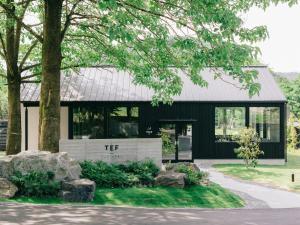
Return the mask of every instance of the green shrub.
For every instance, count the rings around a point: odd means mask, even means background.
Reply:
[[[264,154],[264,152],[260,150],[260,143],[261,141],[258,135],[254,129],[250,128],[245,128],[241,130],[239,135],[235,138],[240,147],[234,150],[237,155],[237,157],[243,159],[247,168],[251,166],[255,167],[258,163],[258,156]]]
[[[52,197],[58,196],[59,191],[61,187],[60,182],[54,180],[54,173],[52,172],[41,172],[33,171],[23,175],[22,174],[21,172],[17,172],[9,179],[18,187],[18,191],[17,195],[32,197]]]
[[[154,181],[154,178],[158,175],[159,171],[159,168],[151,161],[143,161],[145,162],[138,161],[134,161],[132,162],[131,162],[126,165],[124,164],[118,165],[119,169],[124,172],[129,174],[134,175],[138,178],[139,182],[138,183],[142,185],[152,185]]]
[[[123,164],[117,165],[110,165],[104,162],[100,161],[94,162],[89,161],[85,161],[80,164],[82,169],[82,178],[87,178],[96,182],[97,187],[111,188],[120,187],[127,187],[144,185],[148,186],[152,185],[154,181],[154,177],[159,173],[159,169],[152,161],[138,162],[134,161],[127,164],[127,165]]]
[[[176,148],[174,142],[171,137],[171,136],[168,132],[163,129],[160,129],[160,134],[162,141],[162,153],[163,155],[167,155],[174,154],[176,150]]]
[[[81,177],[89,179],[95,181],[98,187],[112,188],[115,187],[124,187],[129,186],[129,182],[127,174],[126,174],[119,170],[116,166],[107,164],[107,163],[101,161],[93,162],[89,161],[85,161],[81,163],[80,164],[80,165],[82,169],[82,173]]]
[[[195,170],[192,166],[190,166],[183,164],[177,165],[176,172],[185,173],[186,175],[185,181],[187,185],[195,185],[200,184],[200,183],[203,179],[207,178],[208,174],[205,172]]]
[[[290,117],[289,117],[287,129],[287,148],[289,151],[293,151],[296,150],[299,144],[299,136],[296,129],[295,124],[296,120],[298,122],[294,115],[292,113]]]

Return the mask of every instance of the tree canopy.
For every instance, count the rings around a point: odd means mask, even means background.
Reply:
[[[277,80],[286,97],[287,98],[289,107],[292,113],[299,119],[300,117],[300,76],[297,78],[292,80],[288,80],[287,78],[282,77],[278,77]]]
[[[196,84],[204,87],[209,84],[201,77],[201,72],[206,66],[215,70],[215,78],[228,82],[218,71],[223,70],[240,82],[239,88],[248,90],[251,96],[259,93],[260,85],[256,81],[257,75],[256,71],[242,69],[251,64],[256,60],[259,50],[253,43],[263,40],[268,36],[266,27],[260,26],[249,28],[245,27],[241,15],[246,12],[252,7],[265,8],[274,3],[284,2],[292,5],[298,0],[203,0],[199,1],[179,0],[48,0],[41,1],[35,0],[0,0],[0,19],[6,23],[0,23],[0,55],[6,63],[4,67],[7,71],[6,75],[0,74],[8,80],[8,96],[14,101],[9,111],[14,112],[21,110],[11,110],[19,104],[19,83],[24,82],[32,82],[41,81],[39,141],[42,145],[41,150],[49,150],[58,151],[60,114],[60,70],[65,69],[74,69],[82,67],[102,67],[108,65],[112,65],[119,69],[131,72],[135,83],[144,85],[154,90],[153,103],[171,103],[174,95],[179,95],[182,88],[182,82],[176,71],[180,70]],[[17,118],[12,134],[16,134],[20,123],[20,112],[18,116],[10,115],[12,119]]]

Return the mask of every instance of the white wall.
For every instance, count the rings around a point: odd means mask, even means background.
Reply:
[[[25,150],[25,107],[24,109],[23,104],[21,104],[21,130],[22,134],[21,141],[21,149],[22,151]]]
[[[28,149],[31,150],[37,150],[38,148],[38,136],[39,116],[39,107],[27,107],[28,111]],[[60,131],[61,139],[68,139],[68,107],[61,107],[61,114]],[[21,106],[21,110],[22,116],[21,115],[22,125],[22,150],[25,150],[25,109],[22,104]]]
[[[99,160],[104,161],[108,163],[125,163],[129,161],[134,161],[138,160],[141,161],[148,159],[152,159],[160,168],[162,161],[162,143],[161,138],[128,138],[126,139],[85,139],[63,140],[60,141],[60,151],[67,152],[73,159],[81,161],[86,160]]]

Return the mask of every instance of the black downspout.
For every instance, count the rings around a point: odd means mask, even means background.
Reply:
[[[283,106],[283,121],[281,119],[281,122],[283,122],[283,135],[282,133],[283,139],[283,144],[284,154],[285,162],[287,163],[287,135],[287,103],[284,103]]]
[[[25,151],[29,150],[28,149],[28,109],[29,108],[25,107]]]
[[[68,108],[68,139],[73,139],[73,105],[69,105]]]
[[[250,115],[249,117],[250,111],[250,107],[248,106],[246,106],[245,119],[245,125],[248,129],[250,125]]]

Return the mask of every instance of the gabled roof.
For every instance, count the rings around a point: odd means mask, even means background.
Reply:
[[[144,86],[134,85],[132,81],[132,77],[129,73],[122,71],[118,71],[114,67],[102,68],[90,68],[82,69],[77,73],[63,74],[61,78],[61,101],[65,102],[76,101],[116,101],[120,102],[127,101],[151,101],[153,93],[153,91]],[[202,78],[208,82],[208,88],[202,88],[196,85],[183,73],[179,74],[183,82],[182,93],[178,96],[174,96],[174,101],[189,101],[234,102],[241,101],[252,102],[282,102],[287,101],[275,81],[271,73],[266,66],[258,66],[254,67],[248,67],[245,69],[254,69],[258,71],[258,81],[261,85],[261,90],[259,94],[250,98],[246,90],[242,90],[229,83],[234,83],[238,85],[238,81],[234,80],[224,72],[221,78],[229,82],[225,82],[220,79],[214,79],[214,71],[209,68],[205,69],[201,72]],[[21,90],[21,102],[38,102],[40,93],[40,85],[32,83],[25,83]]]

